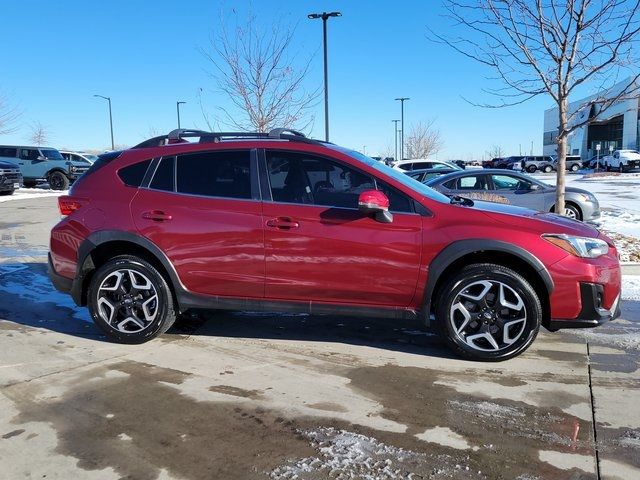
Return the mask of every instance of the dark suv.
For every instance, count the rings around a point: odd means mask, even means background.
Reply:
[[[415,319],[437,326],[448,344],[461,355],[477,360],[502,360],[522,353],[534,340],[541,325],[551,329],[595,326],[617,317],[621,278],[617,252],[611,240],[591,226],[559,216],[510,206],[447,197],[397,171],[354,151],[311,139],[292,131],[279,129],[266,134],[231,134],[178,130],[123,152],[102,155],[58,202],[63,218],[51,231],[49,266],[51,280],[59,290],[70,293],[77,305],[87,305],[96,324],[114,341],[140,344],[168,330],[178,314],[193,309],[239,309]]]

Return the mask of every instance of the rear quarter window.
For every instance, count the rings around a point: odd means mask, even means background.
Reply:
[[[139,187],[143,180],[147,170],[152,160],[147,160],[145,161],[139,162],[129,166],[122,168],[118,171],[118,175],[125,185],[132,187]]]
[[[6,157],[15,158],[17,155],[17,148],[1,147],[0,148],[0,157]]]

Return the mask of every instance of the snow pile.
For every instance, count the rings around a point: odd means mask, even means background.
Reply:
[[[274,469],[269,476],[274,480],[314,478],[330,478],[340,480],[353,479],[380,480],[425,478],[425,474],[435,476],[450,475],[456,471],[462,471],[470,476],[469,467],[453,462],[452,457],[441,455],[432,462],[439,466],[434,468],[426,455],[385,444],[373,438],[352,432],[330,428],[321,428],[314,430],[297,432],[310,440],[312,446],[319,451],[319,456],[304,458]]]
[[[62,190],[55,190],[40,188],[22,188],[15,191],[13,195],[6,195],[0,196],[0,202],[5,202],[13,200],[24,200],[36,198],[51,197],[56,197],[68,194],[68,190],[60,191]]]
[[[640,275],[624,275],[622,278],[622,294],[621,298],[624,300],[640,301]]]
[[[640,214],[637,213],[619,209],[615,209],[611,210],[603,210],[601,217],[595,223],[605,230],[616,232],[635,237],[635,238],[640,239]]]

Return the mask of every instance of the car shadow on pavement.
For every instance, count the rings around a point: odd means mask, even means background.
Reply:
[[[165,336],[178,335],[187,335],[201,337],[245,338],[266,340],[335,343],[339,343],[442,358],[460,359],[444,345],[436,331],[427,331],[418,321],[378,318],[361,318],[330,315],[316,315],[281,313],[214,311],[203,311],[193,315],[181,318]]]
[[[166,340],[178,340],[186,336],[244,338],[271,340],[286,340],[310,342],[340,343],[443,358],[457,358],[444,346],[435,332],[428,332],[416,321],[389,319],[341,317],[330,315],[309,315],[301,314],[250,312],[205,311],[181,317],[171,329],[162,337]],[[12,330],[12,325],[50,330],[54,332],[102,341],[109,341],[93,323],[87,309],[83,307],[77,307],[69,295],[56,291],[49,281],[45,262],[0,264],[0,330]]]

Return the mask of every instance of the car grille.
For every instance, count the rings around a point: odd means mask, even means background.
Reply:
[[[19,169],[0,169],[0,180],[3,180],[3,183],[20,183],[22,179]]]

